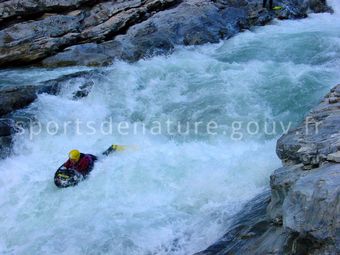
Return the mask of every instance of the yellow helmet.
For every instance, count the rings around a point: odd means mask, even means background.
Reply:
[[[69,153],[69,159],[71,160],[78,161],[80,157],[80,153],[79,150],[78,150],[74,149],[76,150],[71,150]]]

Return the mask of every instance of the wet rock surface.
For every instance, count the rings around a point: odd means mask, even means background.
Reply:
[[[336,152],[340,150],[340,84],[332,89],[318,106],[314,108],[299,127],[293,130],[289,131],[287,135],[283,136],[278,140],[277,147],[277,154],[284,163],[288,164],[302,162],[306,169],[309,168],[316,167],[321,163],[327,159],[327,155]]]
[[[340,106],[338,100],[333,101],[329,98],[338,98],[339,85],[336,85],[318,106],[310,112],[307,118],[321,121],[318,132],[305,133],[306,120],[296,129],[282,136],[278,142],[278,156],[283,160],[284,166],[276,170],[272,175],[270,181],[271,190],[269,195],[266,191],[260,196],[249,202],[235,218],[228,231],[220,240],[197,255],[247,254],[283,254],[310,255],[324,254],[333,255],[340,254],[340,164],[334,160],[339,153],[340,125]],[[315,122],[307,126],[315,132]],[[300,150],[304,147],[311,148],[310,150]]]
[[[0,91],[0,116],[2,116],[13,111],[24,107],[28,105],[36,99],[36,88],[33,86],[23,86],[21,87],[17,86],[19,87],[1,88]]]
[[[6,1],[2,3],[2,15],[0,19],[0,23],[2,30],[0,32],[0,66],[35,63],[47,57],[55,54],[70,46],[90,42],[101,42],[113,37],[124,32],[127,28],[144,20],[153,12],[157,12],[177,3],[177,0],[167,0],[165,1],[157,0],[135,1],[137,0],[123,1],[42,1]],[[27,12],[32,15],[21,14]],[[6,21],[9,19],[13,21]],[[18,21],[12,19],[18,19]]]
[[[275,1],[283,8],[275,11],[263,9],[261,0],[243,0],[239,1],[229,0],[148,0],[110,1],[98,0],[94,1],[82,0],[65,1],[61,0],[42,0],[38,1],[11,0],[0,2],[0,66],[39,64],[50,67],[78,65],[98,66],[107,65],[116,59],[134,61],[154,55],[171,53],[175,45],[194,45],[217,42],[221,39],[228,38],[241,31],[255,25],[264,25],[274,18],[289,19],[302,18],[307,16],[308,11],[312,10],[316,12],[330,11],[324,0],[307,0],[301,1],[285,0]]]

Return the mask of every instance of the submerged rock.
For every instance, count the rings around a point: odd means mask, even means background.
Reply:
[[[0,116],[2,116],[15,110],[20,109],[28,105],[36,99],[36,88],[33,86],[18,86],[16,87],[10,87],[0,88]]]

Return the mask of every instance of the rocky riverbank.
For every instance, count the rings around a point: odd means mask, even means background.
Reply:
[[[132,61],[151,56],[170,53],[176,45],[194,45],[217,42],[221,39],[230,37],[243,30],[255,25],[264,25],[274,18],[291,19],[306,17],[309,11],[319,12],[330,11],[324,0],[304,0],[300,1],[286,0],[279,0],[274,3],[282,8],[275,11],[263,9],[261,0],[242,0],[238,1],[230,0],[142,0],[116,1],[98,0],[94,1],[84,0],[65,1],[61,0],[39,0],[35,1],[19,0],[0,1],[0,66],[4,67],[35,64],[50,67],[78,65],[98,66],[107,65],[116,59]]]
[[[340,254],[340,130],[340,85],[336,85],[318,106],[312,110],[300,126],[284,135],[277,141],[277,153],[284,165],[273,173],[270,181],[271,191],[265,192],[248,203],[240,214],[236,216],[228,232],[217,242],[197,255],[248,254],[296,254],[300,255],[326,254],[333,255]]]
[[[331,11],[324,0],[305,0],[301,1],[281,0],[274,2],[281,8],[275,11],[262,8],[262,0],[207,0],[203,1],[193,0],[146,0],[112,1],[98,0],[94,1],[80,0],[65,1],[61,0],[38,0],[34,1],[20,0],[0,1],[0,67],[23,66],[38,65],[48,67],[54,67],[78,65],[101,66],[110,64],[116,59],[133,62],[139,59],[161,54],[170,54],[176,45],[194,45],[217,42],[221,39],[230,37],[243,30],[255,25],[264,25],[274,18],[287,19],[305,18],[309,12],[320,12]],[[82,72],[44,83],[30,86],[4,87],[0,88],[0,150],[2,158],[8,155],[12,133],[16,133],[12,125],[15,120],[15,111],[24,108],[34,101],[39,93],[57,94],[64,80],[74,79],[96,74],[93,72]],[[87,92],[81,89],[80,95],[86,96]]]

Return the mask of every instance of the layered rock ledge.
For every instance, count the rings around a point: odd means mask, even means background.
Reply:
[[[277,153],[285,166],[274,171],[270,179],[271,190],[262,194],[249,202],[234,220],[228,231],[220,240],[197,255],[221,255],[233,254],[252,255],[275,254],[318,255],[322,254],[333,255],[340,254],[340,85],[336,85],[317,107],[312,110],[300,126],[284,135],[277,141]]]
[[[262,8],[262,0],[127,0],[93,0],[1,0],[0,5],[0,67],[37,64],[49,67],[79,65],[98,66],[107,65],[116,59],[128,61],[133,61],[154,55],[171,53],[175,45],[194,45],[217,42],[221,39],[228,38],[241,31],[255,25],[264,25],[274,18],[289,19],[306,17],[309,11],[319,12],[330,11],[325,0],[279,0],[274,2],[282,8],[275,11]]]

